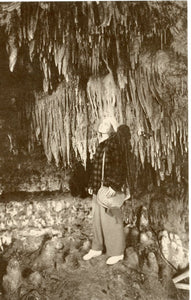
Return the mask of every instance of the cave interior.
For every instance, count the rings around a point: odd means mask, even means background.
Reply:
[[[136,299],[188,299],[189,236],[188,183],[188,128],[187,1],[72,1],[68,2],[0,2],[0,199],[0,276],[2,280],[0,287],[0,299],[85,299],[89,300]],[[83,253],[89,249],[91,244],[91,198],[87,191],[91,163],[97,144],[97,126],[104,117],[115,119],[117,125],[126,125],[130,133],[127,149],[127,168],[126,175],[131,195],[123,207],[124,224],[127,240],[125,259],[119,266],[108,270],[102,258],[97,258],[97,264],[85,264],[82,260]]]

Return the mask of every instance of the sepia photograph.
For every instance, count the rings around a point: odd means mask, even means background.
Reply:
[[[129,1],[0,1],[0,300],[189,300],[189,245],[188,105],[188,1]]]

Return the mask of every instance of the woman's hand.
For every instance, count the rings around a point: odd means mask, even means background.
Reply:
[[[92,188],[88,188],[88,193],[91,195],[93,195],[93,189]]]
[[[107,191],[106,195],[108,198],[111,197],[115,196],[116,193],[115,190],[114,190],[110,187],[109,186],[108,193]]]

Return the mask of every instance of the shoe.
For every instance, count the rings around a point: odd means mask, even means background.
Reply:
[[[115,264],[121,260],[123,260],[124,256],[125,255],[121,255],[119,256],[113,256],[109,258],[106,262],[106,264],[111,265]]]
[[[90,259],[101,255],[102,253],[102,251],[101,250],[97,251],[97,250],[90,249],[90,250],[87,254],[83,256],[83,260],[90,260]]]

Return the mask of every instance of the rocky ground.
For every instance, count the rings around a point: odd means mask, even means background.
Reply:
[[[188,265],[188,252],[185,248],[178,234],[163,230],[156,232],[150,224],[148,216],[148,210],[143,205],[138,215],[131,219],[129,214],[129,222],[124,222],[124,228],[126,235],[126,244],[125,259],[117,264],[112,266],[107,266],[105,262],[107,258],[106,254],[86,262],[82,260],[83,255],[90,249],[92,236],[91,231],[91,210],[85,212],[82,219],[82,211],[79,207],[87,207],[87,203],[91,203],[90,199],[83,200],[67,198],[72,204],[71,211],[68,206],[68,214],[64,214],[67,219],[75,213],[75,218],[71,219],[71,226],[59,225],[59,230],[47,231],[41,234],[34,233],[34,229],[29,229],[27,237],[7,239],[2,243],[0,260],[1,266],[0,270],[2,282],[0,299],[7,299],[11,300],[24,299],[32,300],[43,299],[55,300],[59,299],[72,300],[131,300],[135,299],[146,300],[185,300],[189,299],[189,293],[185,290],[178,289],[172,280],[176,275],[184,272]],[[47,196],[40,195],[41,200],[45,201]],[[188,277],[181,282],[188,283]],[[60,195],[54,195],[54,198],[60,198]]]

